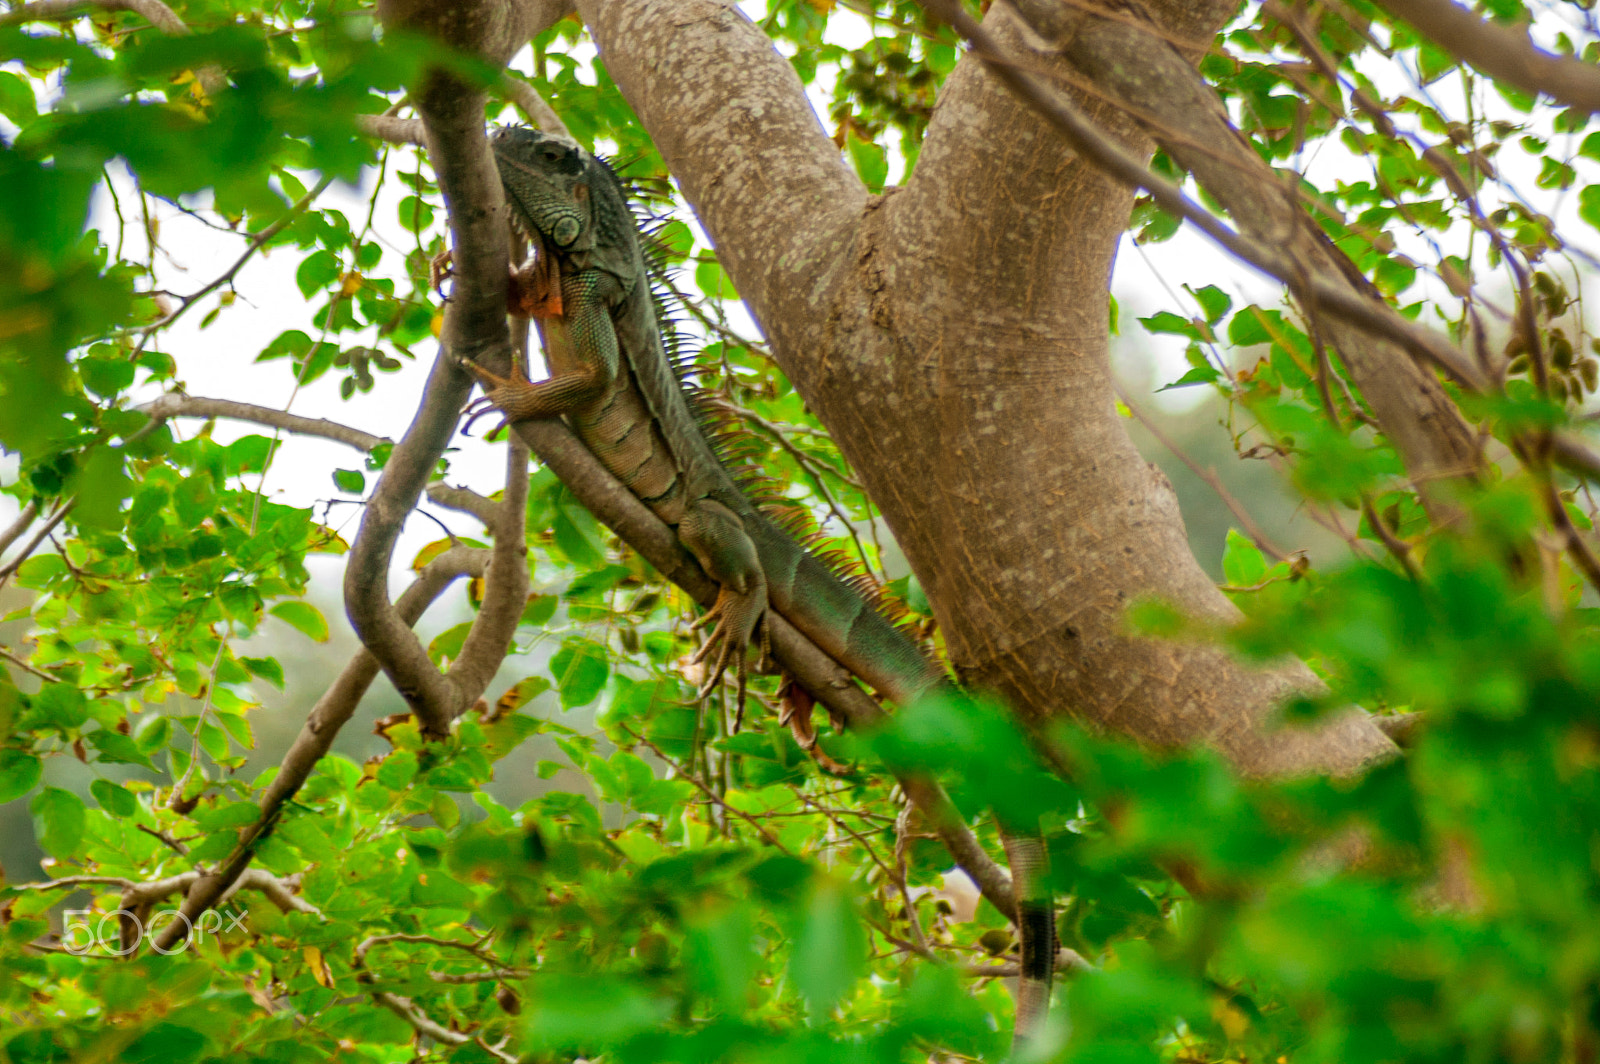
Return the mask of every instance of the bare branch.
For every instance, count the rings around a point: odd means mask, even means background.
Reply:
[[[188,396],[173,391],[137,409],[155,419],[162,420],[177,417],[224,418],[253,422],[295,434],[327,438],[365,452],[392,441],[385,437],[378,436],[324,419],[312,419],[271,408],[233,401]]]
[[[123,11],[138,14],[167,36],[180,36],[189,34],[188,26],[161,0],[36,0],[36,2],[20,5],[0,15],[0,26],[35,21],[61,21],[75,18],[94,10],[113,12]]]
[[[157,321],[143,327],[140,348],[159,330],[171,325],[206,295],[231,282],[247,262],[264,246],[312,204],[333,183],[334,175],[328,174],[291,206],[280,218],[253,236],[245,250],[225,272],[194,293],[182,298],[177,308]]]
[[[426,147],[426,139],[422,121],[415,119],[407,119],[384,115],[357,115],[355,121],[358,130],[369,136],[389,143],[422,147]]]
[[[1591,113],[1600,112],[1600,69],[1580,59],[1554,55],[1535,46],[1524,28],[1504,26],[1480,19],[1471,11],[1448,0],[1378,0],[1378,5],[1407,22],[1446,51],[1496,79],[1531,93],[1543,93],[1563,104]]]
[[[493,530],[499,521],[500,504],[468,488],[439,483],[430,485],[425,492],[432,502],[442,507],[471,515],[477,519],[488,529]]]
[[[76,505],[75,497],[59,505],[33,537],[24,547],[20,553],[0,569],[0,588],[39,547],[56,527]]]
[[[1424,715],[1419,712],[1409,712],[1383,716],[1373,716],[1373,723],[1387,734],[1397,745],[1403,748],[1411,746],[1415,740],[1418,728],[1424,723]]]
[[[0,657],[28,673],[47,682],[57,682],[57,678],[31,664],[5,647],[0,647]]]
[[[0,556],[30,527],[38,512],[36,501],[30,501],[23,508],[15,522],[4,531],[0,533]]]
[[[549,104],[532,85],[508,70],[501,76],[500,91],[508,99],[515,104],[532,125],[545,132],[554,133],[570,139],[571,135],[564,123]]]
[[[481,697],[507,655],[526,602],[530,580],[525,532],[528,488],[528,449],[520,439],[512,439],[506,453],[506,485],[503,499],[489,527],[495,539],[482,602],[457,658],[448,671],[448,677],[457,687],[463,709]]]
[[[622,724],[622,729],[636,742],[642,744],[670,767],[677,777],[691,783],[708,801],[750,824],[766,844],[786,854],[793,855],[755,816],[726,802],[724,798],[710,788],[690,770],[677,762],[649,740]]]

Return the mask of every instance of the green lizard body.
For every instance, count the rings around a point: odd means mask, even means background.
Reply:
[[[747,650],[767,610],[775,610],[855,676],[898,704],[907,704],[945,679],[919,649],[859,594],[761,512],[738,487],[698,425],[662,342],[662,328],[634,218],[621,187],[609,167],[571,141],[523,128],[503,128],[494,133],[491,144],[512,213],[559,278],[560,314],[541,320],[550,377],[540,382],[498,377],[474,366],[490,402],[510,421],[565,416],[576,434],[604,466],[665,522],[720,587],[719,597],[703,621],[717,623],[695,658],[711,660],[703,690],[709,690],[731,664],[743,695]],[[1034,1024],[1047,1003],[1055,953],[1048,892],[1042,883],[1043,853],[1036,838],[1008,837],[1023,943],[1023,987],[1019,997],[1018,1031]],[[539,300],[553,308],[548,292]]]

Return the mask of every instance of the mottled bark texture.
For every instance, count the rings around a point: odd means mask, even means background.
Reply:
[[[716,244],[730,275],[767,333],[783,369],[829,428],[879,504],[933,604],[963,680],[997,693],[1033,723],[1070,715],[1158,747],[1210,742],[1246,772],[1350,771],[1393,752],[1392,744],[1361,714],[1351,713],[1314,731],[1273,730],[1270,718],[1283,698],[1316,682],[1298,661],[1262,670],[1244,667],[1214,647],[1137,638],[1126,631],[1124,611],[1137,597],[1158,596],[1199,617],[1227,623],[1236,613],[1194,561],[1170,485],[1137,454],[1113,406],[1108,356],[1107,282],[1132,195],[1102,178],[968,56],[945,86],[911,184],[884,197],[869,197],[820,127],[790,67],[739,12],[714,0],[578,0],[608,68],[633,103]],[[1221,24],[1226,8],[1174,7],[1170,34],[1200,40]],[[1151,150],[1129,119],[1103,103],[1084,98],[1081,105],[1138,152]],[[1014,13],[996,4],[985,23],[1012,47],[1027,47]],[[1038,68],[1067,70],[1059,57],[1035,52]]]

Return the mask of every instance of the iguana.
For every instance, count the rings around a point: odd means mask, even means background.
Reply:
[[[692,660],[710,660],[701,691],[708,691],[732,665],[743,698],[748,648],[768,610],[775,610],[849,671],[895,703],[906,705],[945,679],[920,650],[862,596],[758,509],[737,485],[701,429],[664,347],[661,317],[635,221],[623,189],[609,166],[568,139],[517,126],[495,131],[490,142],[514,221],[536,248],[535,269],[518,273],[539,290],[517,297],[527,312],[540,317],[550,377],[535,384],[518,369],[507,379],[467,362],[483,384],[486,402],[511,421],[565,416],[575,433],[607,469],[668,525],[721,589],[714,605],[698,624],[716,624]],[[1033,1030],[1047,1005],[1055,954],[1050,898],[1043,880],[1043,850],[1035,836],[1019,832],[1005,837],[1018,905],[1023,974],[1018,997],[1018,1032]]]

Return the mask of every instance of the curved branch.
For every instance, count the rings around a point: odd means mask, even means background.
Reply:
[[[507,70],[502,76],[499,85],[501,93],[515,105],[533,126],[543,131],[556,134],[571,139],[572,135],[564,123],[545,99],[531,84]]]
[[[489,154],[483,123],[484,96],[450,75],[434,69],[413,94],[427,132],[429,157],[447,202],[454,249],[455,288],[445,314],[442,347],[414,421],[392,453],[370,497],[346,566],[344,585],[347,614],[356,631],[419,718],[425,736],[442,737],[464,704],[458,686],[434,666],[412,629],[400,620],[389,600],[386,577],[399,531],[449,442],[473,382],[457,365],[459,359],[503,360],[511,347],[505,312],[505,281],[510,257],[500,180]]]
[[[168,393],[137,409],[158,421],[176,417],[225,418],[252,422],[280,429],[293,434],[327,438],[367,453],[392,440],[324,419],[313,419],[258,405],[172,393]]]
[[[493,530],[499,518],[500,504],[467,488],[440,483],[428,486],[426,493],[431,501],[442,507],[473,516],[488,529]]]
[[[14,8],[0,16],[0,26],[33,21],[60,21],[75,18],[92,9],[111,12],[129,12],[137,14],[168,36],[180,36],[190,33],[187,25],[162,0],[38,0]]]
[[[1449,53],[1498,80],[1530,93],[1543,93],[1568,106],[1591,113],[1600,112],[1600,69],[1579,59],[1554,55],[1535,46],[1524,29],[1499,25],[1478,18],[1473,12],[1448,0],[1377,0],[1378,5],[1404,21]]]
[[[458,655],[446,675],[456,685],[464,707],[475,702],[486,689],[507,654],[526,603],[530,579],[525,530],[529,483],[527,446],[515,438],[507,449],[505,493],[490,525],[494,539],[492,558],[485,577],[485,590],[480,607]]]

